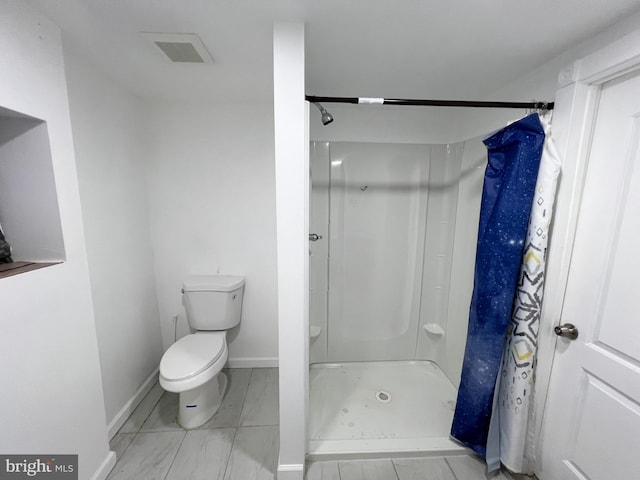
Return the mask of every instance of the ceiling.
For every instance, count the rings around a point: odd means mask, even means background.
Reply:
[[[26,0],[63,29],[64,45],[76,55],[88,61],[135,93],[145,97],[230,102],[243,100],[268,102],[272,97],[272,26],[274,20],[304,21],[306,26],[306,90],[308,94],[334,96],[477,99],[482,98],[532,69],[623,18],[640,10],[640,0],[449,0],[70,0]],[[197,33],[214,59],[213,65],[169,64],[141,32]]]

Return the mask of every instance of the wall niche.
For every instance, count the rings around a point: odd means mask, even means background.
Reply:
[[[0,224],[6,240],[11,247],[11,257],[14,263],[0,263],[0,278],[60,263],[66,259],[53,169],[47,125],[45,121],[15,111],[0,107]]]

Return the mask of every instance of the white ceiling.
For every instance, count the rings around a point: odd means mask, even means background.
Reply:
[[[640,10],[640,0],[234,0],[26,0],[62,28],[65,44],[77,55],[89,61],[139,95],[151,97],[225,101],[269,101],[272,96],[272,25],[274,20],[305,21],[306,28],[307,93],[315,95],[376,97],[476,99],[484,96],[619,20]],[[167,63],[139,32],[197,33],[215,60],[214,65],[184,65]]]

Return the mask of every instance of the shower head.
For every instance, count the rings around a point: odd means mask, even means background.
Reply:
[[[317,102],[313,102],[320,111],[321,113],[321,120],[323,125],[327,125],[333,122],[334,118],[333,117],[321,104]]]

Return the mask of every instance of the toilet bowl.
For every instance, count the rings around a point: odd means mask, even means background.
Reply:
[[[178,416],[178,423],[185,428],[194,428],[201,425],[211,418],[219,408],[226,390],[227,382],[226,376],[221,371],[228,358],[228,349],[226,343],[226,332],[199,332],[185,336],[171,346],[165,353],[160,364],[160,385],[167,391],[180,394]],[[217,376],[217,381],[210,381]]]
[[[195,428],[204,424],[216,413],[222,402],[228,383],[225,374],[221,371],[228,358],[228,349],[226,341],[226,331],[239,323],[240,319],[244,284],[242,277],[222,276],[215,275],[205,276],[188,277],[183,284],[184,305],[187,311],[187,319],[190,325],[200,327],[195,333],[184,336],[172,345],[164,354],[160,363],[159,383],[167,392],[179,393],[179,408],[177,418],[179,424],[188,429]]]

